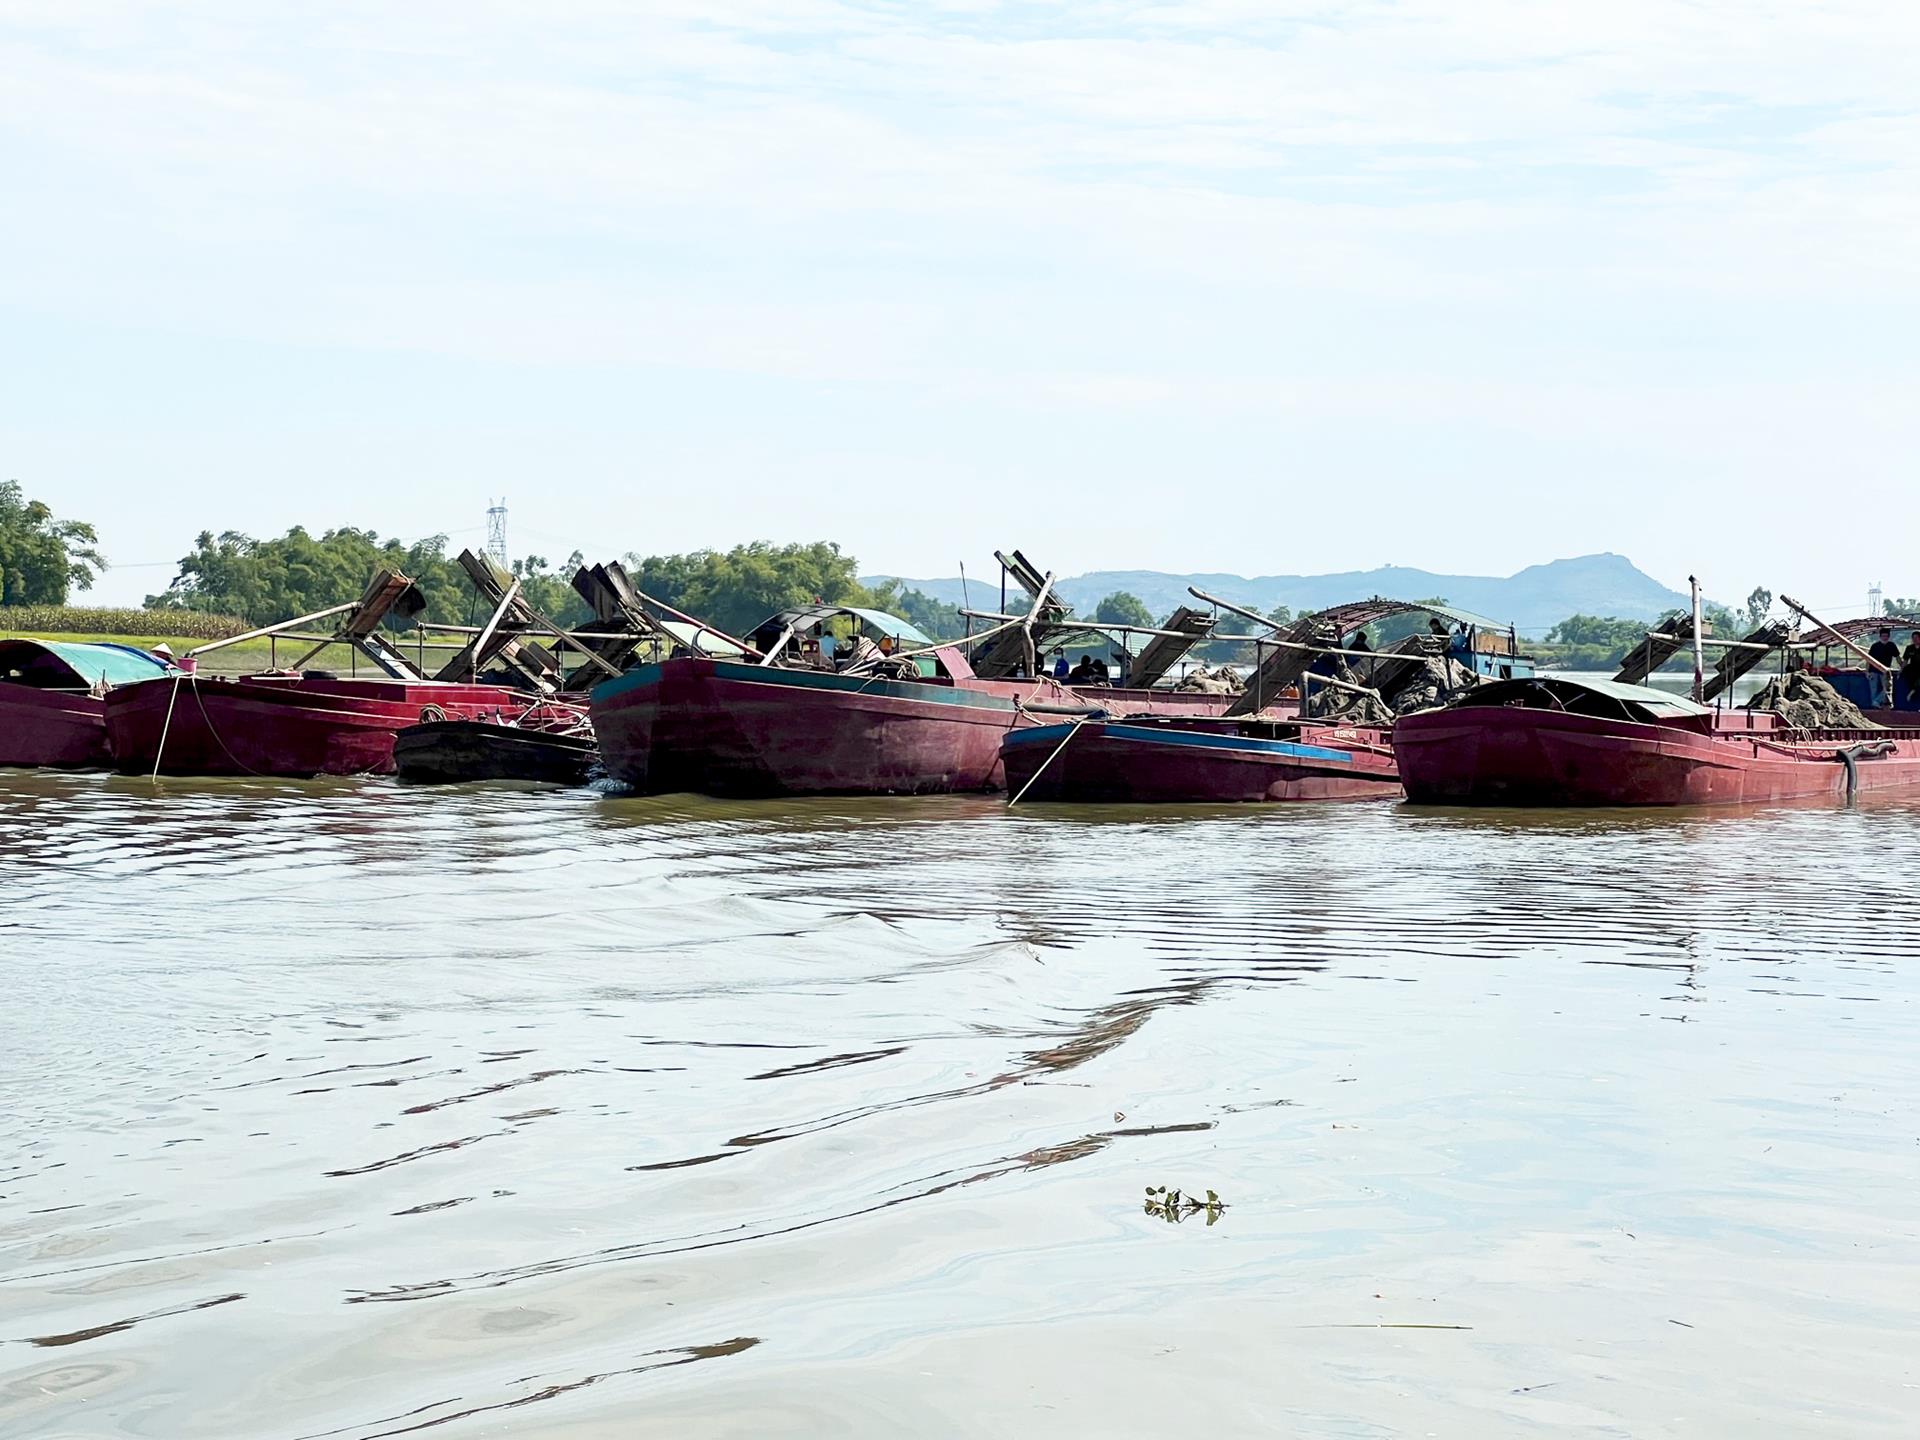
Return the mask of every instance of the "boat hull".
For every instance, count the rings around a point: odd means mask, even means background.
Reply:
[[[396,772],[402,779],[423,784],[510,779],[569,785],[584,784],[596,754],[592,737],[563,735],[482,721],[451,720],[414,725],[398,732],[393,749]]]
[[[1087,721],[1078,725],[1050,725],[1016,730],[1003,739],[1002,754],[1008,790],[1024,799],[1076,803],[1247,803],[1397,797],[1401,789],[1393,758],[1380,732],[1349,727],[1304,727],[1297,739],[1245,736],[1232,724],[1148,725],[1118,721]]]
[[[116,690],[106,698],[106,731],[114,765],[123,773],[220,776],[245,775],[296,777],[393,773],[394,738],[400,730],[428,719],[491,716],[524,708],[513,692],[499,687],[383,681],[260,678],[231,681],[185,676]]]
[[[101,700],[79,693],[43,690],[25,685],[0,684],[0,766],[81,768],[106,766],[110,759],[105,727],[105,706]]]
[[[1845,747],[1891,742],[1892,753],[1856,761],[1858,790],[1867,792],[1920,785],[1920,736],[1914,732],[1832,731],[1802,740],[1742,713],[1667,723],[1643,723],[1519,707],[1465,706],[1404,716],[1394,728],[1393,742],[1408,799],[1417,803],[1529,806],[1668,806],[1744,804],[1847,794],[1847,767],[1835,757]]]
[[[595,689],[590,708],[604,763],[611,777],[648,793],[691,791],[727,796],[810,794],[925,794],[990,790],[1001,784],[1000,740],[1023,718],[1014,697],[1041,695],[1057,701],[1061,692],[1049,682],[968,681],[952,683],[881,680],[695,658],[677,658],[636,669]]]

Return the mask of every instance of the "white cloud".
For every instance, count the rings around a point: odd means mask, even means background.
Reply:
[[[1788,496],[1821,430],[1909,450],[1920,434],[1876,397],[1912,379],[1910,328],[1920,305],[1920,10],[1852,0],[1821,5],[1633,0],[1580,7],[1488,0],[1398,3],[992,5],[487,3],[333,4],[300,14],[229,0],[160,4],[16,0],[0,8],[0,178],[12,218],[0,233],[0,304],[39,327],[141,328],[352,359],[357,352],[496,366],[634,368],[636,393],[662,375],[695,375],[716,413],[744,386],[830,386],[890,411],[923,406],[929,431],[894,434],[872,454],[985,476],[1028,443],[1036,417],[1155,426],[1153,443],[1212,467],[1256,467],[1276,424],[1372,426],[1362,451],[1387,495],[1429,439],[1408,439],[1402,465],[1372,439],[1444,424],[1485,450],[1485,474],[1519,473],[1569,435],[1600,435],[1667,487],[1704,457],[1738,454],[1762,494]],[[848,440],[800,407],[765,453],[716,464],[809,466]],[[226,376],[156,375],[191,413]],[[1785,416],[1792,443],[1747,445],[1741,415]],[[1537,559],[1567,526],[1507,537]],[[1878,456],[1845,437],[1834,446],[1870,470]],[[50,465],[77,442],[40,440]],[[577,424],[553,409],[527,423]],[[451,481],[422,510],[453,503]]]

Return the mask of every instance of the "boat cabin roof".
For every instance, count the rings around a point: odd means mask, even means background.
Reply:
[[[686,649],[696,654],[732,659],[744,657],[747,652],[740,646],[722,638],[715,632],[693,624],[669,619],[657,623]]]
[[[1882,627],[1897,635],[1920,631],[1920,617],[1886,615],[1878,617],[1866,617],[1835,622],[1831,627],[1832,631],[1863,645],[1869,642]],[[1837,648],[1843,648],[1826,630],[1816,626],[1809,626],[1797,637],[1800,642],[1819,646],[1824,642],[1833,644]]]
[[[1437,603],[1417,602],[1407,602],[1400,613],[1413,612],[1429,613],[1457,624],[1464,624],[1471,629],[1504,632],[1510,628],[1507,624],[1459,608]]]
[[[822,604],[781,611],[755,627],[754,634],[779,633],[791,628],[797,632],[812,630],[837,617],[848,616],[859,620],[865,632],[889,636],[897,641],[918,646],[932,646],[934,641],[906,620],[886,612],[865,608]]]
[[[1598,679],[1538,676],[1491,682],[1466,691],[1454,703],[1458,708],[1517,704],[1564,710],[1573,713],[1650,720],[1712,715],[1712,709],[1683,695],[1651,687]]]
[[[147,652],[120,644],[36,640],[24,637],[0,639],[0,680],[16,673],[32,682],[58,689],[69,685],[87,689],[103,678],[112,686],[155,678],[166,673],[167,664]]]

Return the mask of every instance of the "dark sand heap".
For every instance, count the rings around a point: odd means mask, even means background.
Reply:
[[[1448,656],[1428,656],[1422,666],[1389,697],[1395,714],[1406,714],[1441,707],[1456,693],[1472,687],[1476,683],[1472,669]]]
[[[1360,725],[1390,727],[1397,716],[1443,706],[1450,697],[1476,683],[1471,669],[1444,654],[1425,657],[1382,703],[1371,696],[1328,687],[1314,690],[1311,699],[1312,717]],[[1353,672],[1343,661],[1336,664],[1334,678],[1356,684]]]
[[[1839,728],[1862,729],[1882,728],[1819,676],[1796,671],[1785,677],[1774,676],[1748,703],[1749,710],[1775,712],[1787,725],[1801,729]]]
[[[1184,676],[1174,688],[1186,692],[1227,695],[1240,693],[1244,688],[1243,680],[1228,666],[1224,664],[1210,671],[1203,662]]]

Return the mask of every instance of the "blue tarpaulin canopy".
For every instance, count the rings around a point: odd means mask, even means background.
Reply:
[[[166,673],[167,665],[149,653],[124,645],[13,638],[0,640],[0,676],[12,671],[45,670],[51,663],[71,672],[76,682],[87,688],[104,678],[109,685],[121,685],[155,678]]]

